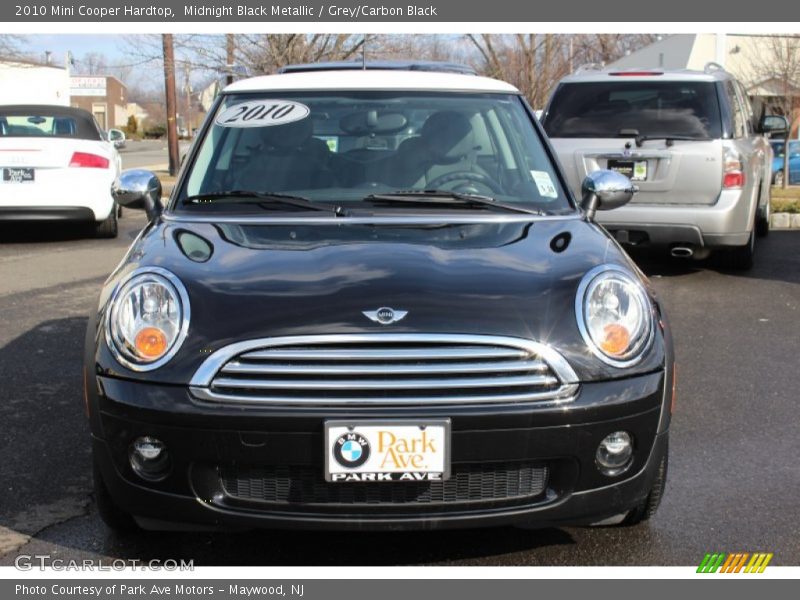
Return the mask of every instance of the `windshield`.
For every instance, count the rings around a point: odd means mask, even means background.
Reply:
[[[362,208],[372,211],[465,210],[487,210],[486,202],[467,202],[465,196],[489,197],[499,204],[514,204],[544,214],[562,214],[574,211],[558,179],[552,163],[519,96],[498,94],[378,92],[246,94],[224,96],[202,141],[172,209],[179,212],[291,210],[301,208],[297,202],[290,206],[288,198],[308,200],[316,204],[333,203],[350,211]],[[399,193],[407,195],[434,190],[461,196],[460,202],[436,203],[432,197],[415,198],[416,202],[376,202],[376,196]]]
[[[721,138],[721,116],[715,85],[711,82],[665,82],[642,80],[637,81],[588,82],[563,84],[556,90],[543,124],[548,135],[553,138],[598,137],[620,137],[622,130],[636,130],[638,136],[663,137],[675,136],[702,139]]]

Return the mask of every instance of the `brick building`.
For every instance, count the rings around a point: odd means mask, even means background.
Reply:
[[[70,83],[71,106],[84,109],[90,112],[94,115],[101,127],[105,129],[123,127],[126,123],[128,118],[127,101],[128,92],[126,87],[118,78],[111,76],[71,76]]]

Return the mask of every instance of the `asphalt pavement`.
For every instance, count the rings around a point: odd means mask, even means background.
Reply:
[[[81,357],[86,321],[103,281],[145,222],[140,212],[125,211],[118,240],[83,240],[81,232],[57,228],[0,228],[0,549],[0,564],[12,564],[18,554],[48,554],[63,558],[193,559],[196,565],[358,565],[362,564],[519,565],[697,565],[706,552],[774,552],[773,565],[800,565],[800,437],[798,433],[800,309],[800,232],[774,232],[759,246],[755,269],[747,274],[725,272],[712,263],[681,262],[645,256],[637,257],[665,301],[676,339],[678,367],[677,412],[672,422],[669,484],[660,510],[650,522],[638,526],[531,530],[516,528],[438,532],[369,533],[263,532],[228,534],[172,533],[139,533],[121,536],[106,529],[97,516],[91,498],[90,450],[82,400]]]
[[[122,159],[122,169],[132,169],[136,168],[154,171],[166,170],[168,167],[167,151],[167,140],[148,140],[136,141],[128,140],[124,148],[120,149],[119,152]],[[189,149],[189,142],[185,141],[179,142],[179,149],[181,156]]]

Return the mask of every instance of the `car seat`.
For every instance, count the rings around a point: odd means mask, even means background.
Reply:
[[[386,181],[400,188],[425,189],[430,182],[449,174],[467,171],[486,175],[485,171],[476,164],[477,150],[474,131],[468,118],[461,113],[454,111],[440,111],[430,115],[425,122],[418,137],[410,138],[400,144],[396,156],[391,161],[385,177]]]
[[[235,178],[235,187],[239,189],[261,191],[279,191],[320,188],[330,184],[332,176],[328,163],[331,154],[327,144],[322,140],[313,137],[313,122],[307,118],[287,124],[260,128],[260,146],[253,150],[246,165]]]

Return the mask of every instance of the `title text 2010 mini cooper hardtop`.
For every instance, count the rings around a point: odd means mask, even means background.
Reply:
[[[162,209],[158,179],[143,170],[123,173],[115,188],[120,205],[147,210],[150,221],[104,287],[88,328],[85,373],[99,512],[111,527],[173,527],[440,528],[509,524],[639,522],[654,513],[664,489],[673,385],[672,347],[665,317],[646,279],[593,218],[594,212],[626,203],[636,190],[621,174],[601,170],[586,179],[581,208],[572,199],[541,128],[518,91],[506,83],[429,65],[356,70],[329,65],[234,83],[222,93],[195,142],[169,201]]]

